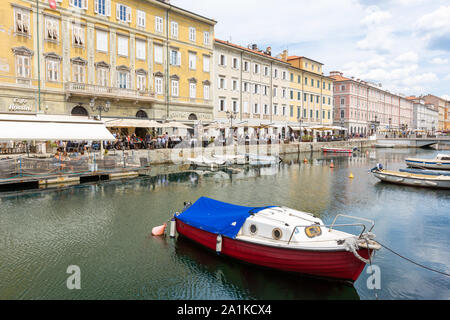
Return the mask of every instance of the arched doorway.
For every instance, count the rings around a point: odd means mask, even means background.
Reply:
[[[135,128],[135,132],[136,136],[141,138],[144,139],[148,132],[148,128]],[[146,112],[142,110],[139,110],[136,114],[136,118],[144,119],[148,119],[148,116]]]
[[[196,114],[193,113],[189,115],[188,120],[193,121],[194,121],[198,120],[198,116],[197,118]]]
[[[77,105],[72,109],[71,114],[73,116],[83,116],[88,117],[89,115],[87,110],[83,107],[79,105]]]

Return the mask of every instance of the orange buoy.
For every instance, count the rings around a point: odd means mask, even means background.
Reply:
[[[159,236],[164,235],[165,229],[167,225],[166,222],[164,225],[155,227],[152,230],[152,235],[155,236]]]
[[[308,161],[305,157],[303,162],[305,163],[309,162]]]
[[[334,163],[332,159],[331,161],[330,168],[334,168]]]

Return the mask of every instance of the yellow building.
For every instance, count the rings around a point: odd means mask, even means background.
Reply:
[[[55,9],[50,8],[48,1],[27,0],[0,1],[0,15],[3,32],[0,33],[0,43],[4,49],[0,54],[0,113],[36,113],[97,116],[97,112],[89,106],[110,105],[110,111],[101,115],[110,118],[131,118],[146,117],[159,120],[163,119],[190,122],[196,120],[213,121],[211,88],[213,45],[215,21],[172,5],[166,1],[142,0],[57,0]]]

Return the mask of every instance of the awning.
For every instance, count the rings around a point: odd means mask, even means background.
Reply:
[[[153,120],[147,119],[111,119],[109,120],[105,120],[105,123],[107,127],[118,128],[163,128],[163,125]]]
[[[164,128],[170,128],[187,129],[193,129],[193,128],[189,126],[182,123],[177,122],[173,121],[160,125]]]
[[[108,130],[103,122],[89,119],[84,117],[72,116],[31,115],[22,115],[2,114],[0,117],[0,141],[53,141],[57,140],[70,141],[115,141],[114,136]]]

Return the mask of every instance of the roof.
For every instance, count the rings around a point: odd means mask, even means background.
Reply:
[[[235,44],[228,41],[225,41],[215,38],[215,42],[226,45],[251,53],[259,55],[263,57],[278,61],[279,62],[286,64],[288,64],[289,63],[283,60],[264,53],[259,51],[254,50]]]
[[[330,75],[329,78],[333,79],[335,81],[354,81],[353,79],[347,78],[340,75]]]
[[[289,60],[302,59],[306,59],[310,61],[312,61],[318,63],[322,65],[324,65],[324,64],[318,61],[311,59],[307,57],[301,56],[288,56],[287,58],[288,62]]]

